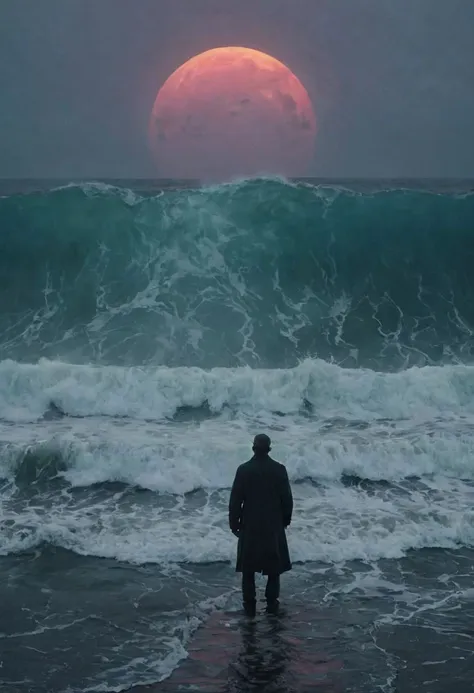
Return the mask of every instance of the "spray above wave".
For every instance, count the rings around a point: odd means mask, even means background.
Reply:
[[[300,186],[272,180],[258,180],[199,190],[169,191],[154,197],[139,198],[129,191],[100,186],[68,187],[46,193],[0,199],[0,301],[1,357],[29,359],[45,356],[83,362],[212,366],[289,366],[310,355],[345,363],[380,368],[472,359],[474,320],[474,196],[395,190],[370,194]]]

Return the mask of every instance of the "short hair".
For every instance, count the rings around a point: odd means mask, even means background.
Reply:
[[[254,450],[264,451],[268,452],[271,448],[271,440],[269,436],[265,434],[259,434],[254,437],[253,446]]]

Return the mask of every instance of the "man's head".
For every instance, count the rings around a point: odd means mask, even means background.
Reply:
[[[268,454],[271,449],[271,441],[268,435],[264,434],[259,434],[255,436],[253,443],[253,450],[255,454]]]

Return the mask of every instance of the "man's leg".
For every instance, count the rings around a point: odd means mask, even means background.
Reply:
[[[242,572],[242,593],[244,605],[248,605],[250,606],[255,605],[256,601],[255,574],[254,572]]]
[[[266,588],[265,592],[265,596],[268,604],[274,604],[278,600],[280,592],[280,574],[269,574],[268,576]]]

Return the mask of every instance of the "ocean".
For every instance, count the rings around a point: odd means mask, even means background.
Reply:
[[[474,689],[474,188],[472,181],[319,182],[261,178],[211,186],[128,181],[36,185],[2,182],[0,194],[0,681],[6,693],[72,693],[122,690],[166,680],[186,659],[191,640],[216,610],[240,613],[240,576],[235,573],[236,540],[227,527],[227,503],[236,467],[250,457],[252,436],[265,431],[273,440],[273,456],[287,466],[295,502],[294,518],[287,535],[294,569],[282,577],[282,616],[306,608],[311,612],[303,647],[343,662],[334,681],[313,689],[359,693],[470,692]],[[243,677],[236,691],[256,690],[255,683]]]

